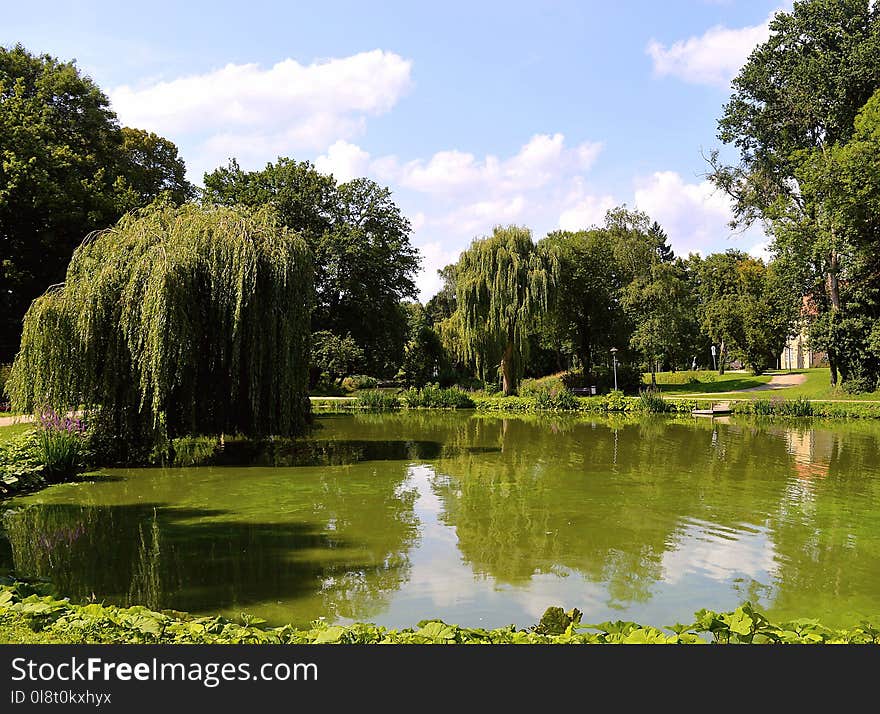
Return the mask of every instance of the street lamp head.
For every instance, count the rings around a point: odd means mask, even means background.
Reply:
[[[612,347],[610,350],[610,351],[612,354],[617,353],[618,349],[616,347]]]

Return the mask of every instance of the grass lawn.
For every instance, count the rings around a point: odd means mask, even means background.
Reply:
[[[21,423],[19,424],[13,424],[4,426],[0,426],[0,443],[2,443],[33,428],[33,424],[29,423]]]
[[[770,381],[771,375],[763,375],[755,376],[748,373],[737,372],[720,375],[714,372],[705,372],[706,377],[710,376],[714,381],[701,382],[697,384],[671,384],[667,381],[674,378],[671,373],[657,373],[657,381],[661,393],[673,396],[686,395],[700,393],[720,393],[760,386]],[[643,378],[646,384],[650,384],[650,372]]]
[[[830,386],[830,371],[827,367],[814,369],[794,370],[790,374],[805,374],[807,380],[802,384],[786,388],[742,393],[733,393],[737,390],[758,386],[769,381],[775,375],[789,374],[787,370],[776,371],[756,377],[748,374],[734,374],[716,375],[717,382],[685,385],[661,385],[662,392],[674,396],[684,396],[694,394],[709,393],[740,398],[761,399],[783,398],[790,399],[804,398],[814,400],[880,401],[880,391],[861,394],[849,394],[838,388],[833,390]]]
[[[814,369],[803,370],[800,372],[806,374],[807,378],[803,384],[785,390],[779,394],[784,394],[786,398],[795,398],[802,397],[815,400],[835,400],[880,401],[880,391],[861,394],[849,394],[838,388],[833,390],[830,386],[830,371],[827,367]]]

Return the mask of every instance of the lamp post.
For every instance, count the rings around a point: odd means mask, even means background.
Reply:
[[[612,347],[610,351],[612,354],[613,365],[614,379],[614,392],[618,391],[617,377],[616,370],[616,366],[617,362],[616,359],[617,347]]]

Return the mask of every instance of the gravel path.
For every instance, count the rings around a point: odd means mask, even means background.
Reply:
[[[758,386],[736,391],[749,392],[763,391],[788,388],[802,384],[806,381],[807,377],[805,374],[780,374],[773,376],[769,382]]]
[[[19,423],[28,423],[33,421],[33,417],[29,415],[16,415],[14,416],[0,416],[0,427],[7,426]]]

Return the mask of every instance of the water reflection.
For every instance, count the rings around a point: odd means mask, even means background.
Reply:
[[[817,616],[841,622],[880,612],[880,492],[880,429],[879,425],[652,419],[503,418],[426,412],[327,418],[311,440],[272,453],[273,467],[213,467],[118,471],[99,483],[59,486],[17,501],[4,518],[7,542],[0,560],[20,575],[50,578],[65,595],[204,612],[248,610],[273,622],[368,619],[394,626],[411,625],[428,615],[478,625],[530,624],[551,604],[581,607],[590,618],[624,617],[662,623],[686,620],[699,607],[729,608],[748,598],[784,616]]]
[[[273,611],[271,603],[302,602],[307,606],[276,620],[306,622],[322,614],[332,619],[362,617],[381,612],[387,593],[398,589],[409,573],[408,554],[418,537],[418,524],[412,508],[416,493],[406,487],[406,467],[378,470],[362,468],[356,463],[341,470],[306,471],[291,489],[291,473],[273,469],[239,469],[233,474],[223,469],[131,470],[121,482],[59,487],[54,502],[25,505],[6,512],[3,519],[12,568],[19,577],[51,579],[59,592],[78,600],[97,598],[115,603],[206,612]]]

